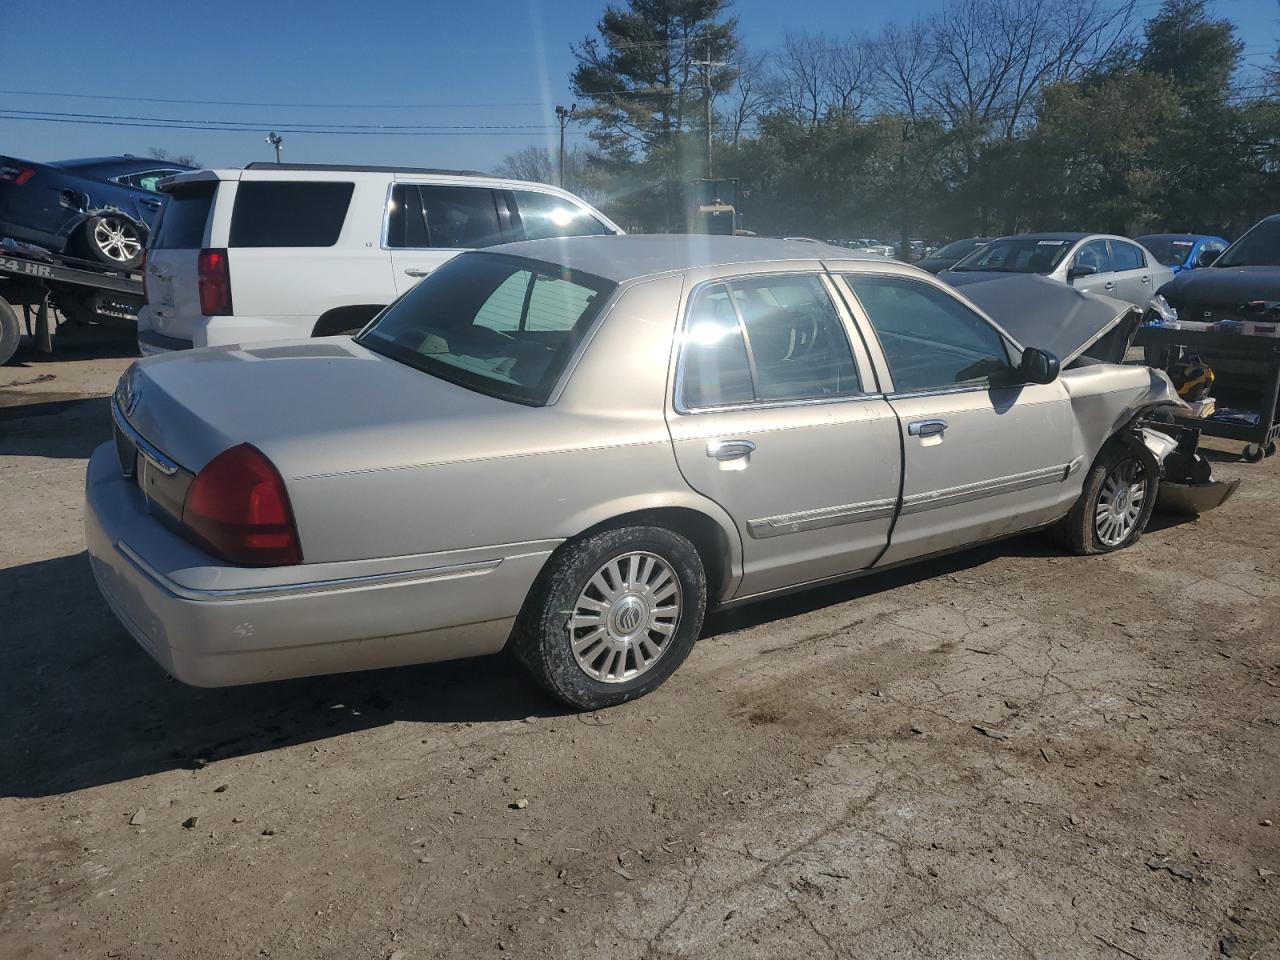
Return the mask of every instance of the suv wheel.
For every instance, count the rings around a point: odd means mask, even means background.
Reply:
[[[551,561],[535,587],[516,628],[513,651],[545,691],[571,707],[596,710],[645,695],[662,684],[687,657],[701,629],[706,607],[706,583],[703,563],[690,541],[662,527],[638,526],[605,530],[564,547]]]

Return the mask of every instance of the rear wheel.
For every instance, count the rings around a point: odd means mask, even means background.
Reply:
[[[1119,442],[1111,442],[1102,450],[1086,478],[1081,495],[1069,514],[1059,522],[1058,532],[1064,545],[1073,552],[1082,555],[1106,553],[1132,545],[1140,538],[1149,520],[1155,502],[1159,478],[1149,470],[1138,455]]]
[[[17,312],[8,302],[0,297],[0,365],[7,363],[16,352],[20,343],[22,330]]]
[[[131,269],[141,264],[143,257],[144,237],[142,231],[135,223],[120,215],[107,214],[88,218],[82,229],[81,244],[89,257],[97,262],[114,267]]]
[[[706,606],[706,583],[703,563],[690,541],[662,527],[638,526],[604,530],[561,548],[538,581],[516,628],[513,651],[545,691],[573,708],[593,709],[615,705],[645,695],[663,683],[687,657],[701,629]]]

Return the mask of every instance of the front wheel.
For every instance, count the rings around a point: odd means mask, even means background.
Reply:
[[[1149,470],[1137,454],[1120,443],[1112,442],[1102,450],[1086,478],[1081,495],[1069,514],[1060,521],[1059,534],[1064,546],[1080,556],[1115,551],[1131,545],[1140,538],[1150,518],[1158,489],[1159,478]]]
[[[143,257],[144,238],[141,229],[131,221],[121,216],[108,214],[89,218],[82,229],[82,245],[90,258],[102,264],[118,268],[133,269],[141,264]]]
[[[634,526],[602,531],[562,547],[539,579],[517,624],[513,650],[536,681],[550,694],[573,708],[588,710],[616,705],[649,693],[663,683],[687,657],[701,629],[706,607],[705,571],[697,550],[685,537],[662,527]]]

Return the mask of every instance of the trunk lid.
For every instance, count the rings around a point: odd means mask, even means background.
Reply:
[[[285,480],[350,471],[372,471],[422,463],[488,456],[495,442],[495,417],[524,412],[526,408],[461,387],[367,350],[345,336],[305,341],[176,352],[137,361],[116,396],[122,398],[128,422],[140,435],[185,469],[197,474],[219,452],[244,441],[255,445],[273,462]]]

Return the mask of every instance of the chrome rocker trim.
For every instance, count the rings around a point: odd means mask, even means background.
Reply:
[[[1078,457],[1069,463],[979,482],[904,497],[901,511],[901,515],[909,515],[1048,484],[1064,482],[1081,468],[1084,458]]]
[[[855,523],[891,517],[895,511],[897,504],[896,498],[827,507],[748,521],[748,529],[752,538],[760,539],[844,524]]]

